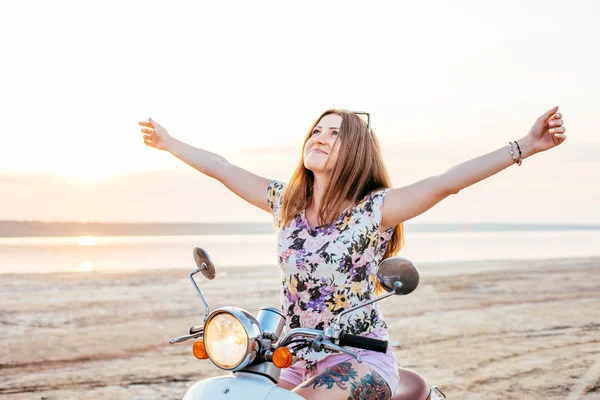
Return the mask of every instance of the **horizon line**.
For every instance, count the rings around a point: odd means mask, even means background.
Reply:
[[[224,225],[272,225],[272,222],[260,221],[243,221],[239,222],[223,221],[189,221],[185,222],[177,221],[105,221],[83,220],[46,220],[0,219],[0,224],[7,223],[14,223],[31,224],[35,223],[46,224],[89,224],[112,225],[118,224],[123,225],[170,225],[174,224],[181,225],[215,224]],[[511,226],[550,226],[595,227],[600,229],[600,224],[594,223],[589,224],[579,223],[555,223],[551,222],[547,223],[529,222],[504,222],[486,221],[468,222],[464,221],[446,222],[414,222],[411,220],[403,222],[406,224],[425,225],[488,225]]]

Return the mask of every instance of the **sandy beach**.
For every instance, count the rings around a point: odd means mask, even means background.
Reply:
[[[421,273],[421,285],[413,294],[384,301],[381,306],[389,323],[393,348],[401,365],[418,371],[432,384],[440,386],[451,399],[600,399],[600,257],[540,261],[496,261],[417,265]],[[185,334],[190,326],[201,323],[204,309],[188,278],[187,270],[118,273],[0,274],[2,306],[0,313],[0,397],[9,400],[34,399],[181,399],[188,386],[200,379],[224,374],[209,362],[196,360],[191,351],[192,341],[169,346],[168,339]],[[212,308],[228,305],[238,306],[254,313],[262,306],[278,306],[279,273],[276,267],[219,269],[217,264],[217,278],[213,281],[202,281],[201,286]]]

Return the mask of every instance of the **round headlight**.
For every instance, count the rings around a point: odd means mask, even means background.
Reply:
[[[242,310],[231,307],[228,307],[216,310],[208,318],[205,326],[203,338],[207,353],[212,362],[220,368],[227,370],[238,370],[246,366],[253,361],[257,353],[258,347],[256,342],[260,343],[262,340],[262,335],[258,324],[252,315]]]

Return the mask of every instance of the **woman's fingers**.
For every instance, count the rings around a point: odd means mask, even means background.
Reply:
[[[163,147],[164,137],[168,137],[168,133],[166,131],[161,125],[149,118],[148,121],[139,121],[138,124],[143,127],[141,131],[143,139],[145,145],[159,149]]]
[[[553,128],[549,129],[549,133],[554,134],[561,134],[565,132],[566,131],[565,127],[556,127],[558,128]]]
[[[149,123],[150,123],[152,127],[157,128],[159,127],[162,128],[162,126],[151,118],[149,118]]]
[[[558,108],[558,106],[556,106],[551,109],[547,111],[538,118],[538,121],[541,121],[542,123],[548,120],[557,112]]]
[[[561,143],[565,140],[566,140],[566,135],[564,134],[558,134],[558,133],[554,135]]]
[[[548,126],[553,127],[555,127],[562,126],[564,122],[562,119],[553,119],[555,120],[551,120],[548,122]]]

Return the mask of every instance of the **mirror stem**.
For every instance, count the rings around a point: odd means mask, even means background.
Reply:
[[[202,294],[193,277],[195,274],[206,268],[206,264],[204,262],[201,267],[200,267],[195,271],[190,274],[190,278],[196,290],[200,296],[205,306],[205,314],[204,321],[206,324],[206,321],[209,315],[209,306]]]

